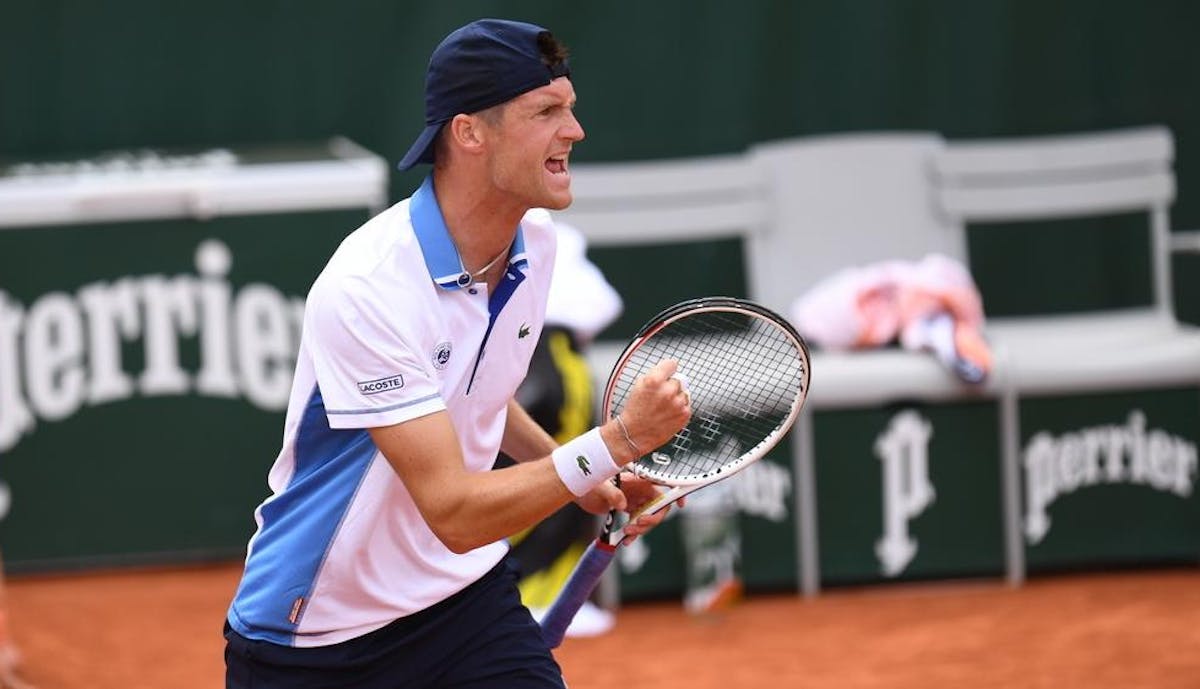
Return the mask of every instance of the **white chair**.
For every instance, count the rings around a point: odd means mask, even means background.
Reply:
[[[878,261],[900,259],[917,260],[933,251],[966,262],[966,244],[962,228],[941,214],[930,191],[933,162],[946,146],[940,135],[924,132],[844,134],[768,143],[756,147],[750,152],[766,183],[769,214],[762,230],[748,238],[752,295],[785,314],[794,300],[818,282],[839,270]],[[793,458],[797,495],[797,540],[799,588],[807,595],[815,594],[820,586],[817,523],[813,412],[831,409],[877,407],[888,403],[917,400],[931,402],[998,395],[998,370],[983,387],[966,385],[930,355],[896,348],[844,352],[818,351],[813,354],[813,386],[793,437]]]
[[[989,319],[988,338],[1006,353],[1006,377],[1018,394],[1060,394],[1169,386],[1200,381],[1200,329],[1179,325],[1174,316],[1171,297],[1169,207],[1176,193],[1172,168],[1173,146],[1170,131],[1160,126],[1116,131],[1030,138],[951,142],[935,160],[934,193],[949,222],[964,226],[974,223],[1005,223],[1100,216],[1140,211],[1147,214],[1153,301],[1141,308]]]
[[[945,146],[941,136],[925,132],[843,134],[784,141],[757,146],[750,152],[767,186],[768,218],[759,232],[749,236],[749,271],[753,297],[786,315],[792,302],[819,281],[844,268],[893,259],[917,260],[933,251],[966,262],[966,246],[962,228],[939,213],[929,189],[932,165]],[[967,386],[929,355],[892,348],[846,352],[816,352],[813,359],[814,383],[808,404],[811,409],[874,406],[894,401],[917,399],[929,401],[993,394],[996,377],[984,387]]]

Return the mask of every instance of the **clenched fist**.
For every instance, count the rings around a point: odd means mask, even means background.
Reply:
[[[692,414],[689,394],[683,381],[675,376],[678,366],[676,361],[668,359],[661,362],[635,381],[619,421],[614,418],[601,426],[601,432],[616,464],[622,466],[662,446],[687,424]]]

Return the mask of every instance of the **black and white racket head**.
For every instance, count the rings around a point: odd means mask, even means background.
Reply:
[[[606,419],[622,411],[637,379],[665,359],[675,359],[690,395],[693,413],[690,422],[669,441],[626,467],[636,474],[663,485],[683,486],[705,484],[728,477],[765,455],[792,426],[807,396],[810,374],[809,351],[803,339],[785,319],[765,307],[745,300],[721,297],[686,301],[663,311],[643,327],[620,356],[610,376],[603,401]]]

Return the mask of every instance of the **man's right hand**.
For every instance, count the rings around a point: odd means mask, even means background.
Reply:
[[[668,359],[661,362],[635,381],[627,402],[620,416],[629,435],[628,439],[615,419],[607,421],[601,429],[602,435],[616,463],[622,466],[663,445],[688,423],[692,413],[689,395],[681,379],[673,377],[679,367],[677,361]],[[630,441],[637,447],[630,447]]]

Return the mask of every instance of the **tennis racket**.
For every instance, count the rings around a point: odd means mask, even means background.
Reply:
[[[808,346],[792,326],[779,315],[758,304],[740,299],[715,297],[686,301],[664,310],[644,325],[620,356],[609,377],[603,398],[603,418],[608,419],[622,410],[638,378],[665,359],[675,359],[689,395],[693,414],[687,425],[667,443],[625,466],[625,470],[668,488],[630,518],[658,512],[692,492],[733,475],[765,456],[793,426],[809,389],[810,368]],[[558,646],[576,612],[590,596],[625,536],[614,512],[609,514],[599,538],[589,546],[542,622],[542,634],[550,649]]]

